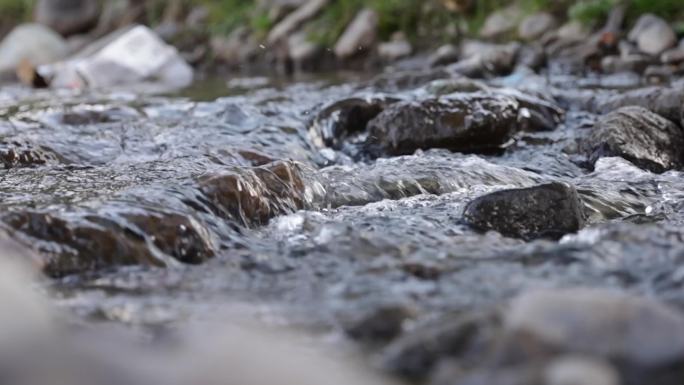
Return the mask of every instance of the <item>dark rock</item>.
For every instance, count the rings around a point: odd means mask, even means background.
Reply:
[[[395,155],[410,154],[419,149],[442,148],[462,152],[484,152],[498,149],[511,139],[516,131],[516,120],[518,112],[518,104],[513,98],[479,93],[461,95],[457,94],[437,99],[429,99],[417,102],[399,102],[387,108],[368,124],[369,129],[368,148],[372,153]]]
[[[37,147],[25,141],[4,141],[0,140],[0,160],[6,169],[21,167],[33,167],[53,163],[58,163],[62,161],[61,157],[52,151],[42,147]]]
[[[600,157],[620,156],[640,167],[655,172],[663,172],[667,170],[680,167],[684,159],[684,133],[676,124],[644,108],[635,106],[621,108],[601,118],[597,123],[589,137],[583,140],[582,147],[589,158],[590,163],[594,164]]]
[[[42,269],[49,276],[57,277],[94,271],[115,266],[137,265],[167,266],[174,259],[183,263],[196,264],[206,261],[214,256],[213,246],[207,231],[200,223],[189,217],[173,213],[157,212],[140,210],[136,212],[128,212],[117,215],[90,213],[62,217],[54,213],[30,211],[9,214],[1,219],[10,227],[21,233],[23,238],[46,257],[42,262]]]
[[[337,149],[341,149],[344,142],[350,139],[355,135],[365,132],[369,121],[370,121],[378,115],[390,104],[398,101],[381,95],[379,96],[373,96],[353,98],[337,101],[323,108],[318,114],[314,120],[310,128],[310,135],[314,144],[320,147],[331,147]]]
[[[46,25],[64,36],[72,35],[85,32],[93,28],[97,24],[100,13],[100,2],[93,0],[39,0],[35,9],[35,20],[39,23]]]
[[[575,232],[582,228],[583,224],[581,205],[576,190],[572,186],[562,183],[550,183],[529,188],[505,190],[492,193],[476,199],[467,205],[463,215],[466,222],[473,227],[482,231],[494,230],[506,236],[527,239],[532,239],[545,237],[558,238],[566,234]]]

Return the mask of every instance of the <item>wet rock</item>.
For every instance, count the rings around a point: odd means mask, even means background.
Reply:
[[[410,154],[419,149],[442,148],[460,152],[484,152],[498,149],[511,139],[516,130],[516,121],[518,104],[514,99],[503,96],[480,94],[466,94],[413,102],[399,102],[387,108],[368,124],[369,131],[368,148],[372,153],[394,155]]]
[[[360,52],[367,50],[374,45],[377,37],[377,29],[379,20],[379,16],[374,10],[368,9],[364,9],[358,13],[354,19],[341,36],[334,47],[334,51],[337,57],[341,59],[348,59]]]
[[[622,107],[631,106],[639,106],[647,109],[673,122],[679,123],[681,120],[682,106],[684,106],[684,91],[676,87],[655,87],[649,87],[636,89],[614,94],[608,97],[602,97],[591,100],[591,104],[588,108],[602,114],[607,114]]]
[[[503,88],[497,90],[497,94],[505,95],[514,98],[519,104],[518,124],[520,130],[531,132],[540,131],[550,131],[555,129],[563,120],[566,112],[553,101],[548,100],[522,92],[512,88]]]
[[[305,22],[316,16],[329,2],[329,0],[309,0],[309,1],[287,16],[279,23],[272,28],[267,38],[267,42],[272,45],[281,41],[295,31]]]
[[[161,255],[155,255],[147,245],[144,238],[125,232],[114,222],[102,218],[90,217],[93,221],[83,218],[69,220],[47,213],[28,211],[21,213],[11,213],[1,219],[9,226],[27,237],[26,242],[36,248],[45,258],[41,267],[45,274],[55,277],[94,271],[113,266],[139,265],[165,266],[166,262]]]
[[[581,210],[581,205],[575,188],[565,183],[552,183],[529,188],[505,190],[492,193],[476,199],[466,206],[463,216],[466,223],[475,228],[482,231],[494,230],[506,236],[525,239],[546,238],[559,238],[566,234],[576,232],[582,228],[584,222]]]
[[[19,167],[33,167],[53,163],[59,163],[61,158],[52,151],[41,147],[37,147],[25,141],[6,141],[0,140],[0,159],[5,169],[9,169]]]
[[[640,167],[655,172],[663,172],[670,169],[680,167],[684,159],[684,133],[676,124],[644,108],[634,106],[621,108],[601,118],[597,123],[590,136],[583,141],[582,146],[592,164],[602,157],[620,156]]]
[[[183,263],[190,264],[200,264],[214,257],[214,252],[208,231],[196,220],[189,216],[174,213],[154,212],[149,211],[143,214],[123,214],[122,216],[150,238],[157,248],[168,255]]]
[[[543,35],[557,27],[557,22],[554,16],[545,12],[541,12],[526,17],[521,23],[518,29],[518,34],[521,39],[529,41],[541,38]]]
[[[498,38],[510,33],[515,30],[522,17],[522,12],[520,8],[516,6],[512,6],[507,8],[497,11],[488,16],[480,32],[480,36],[484,38]]]
[[[33,65],[37,65],[49,63],[57,61],[65,57],[68,53],[68,47],[66,41],[60,36],[46,27],[39,24],[24,24],[17,27],[10,32],[0,44],[0,74],[4,72],[14,72],[18,65],[24,60]]]
[[[665,369],[670,370],[673,364],[681,367],[684,357],[684,315],[658,302],[611,291],[586,289],[570,289],[572,290],[541,291],[526,293],[513,300],[505,318],[505,327],[519,354],[529,354],[536,358],[552,352],[575,354],[606,359],[619,363],[623,370],[632,371]]]
[[[382,95],[374,96],[372,95],[367,97],[351,98],[337,101],[323,108],[318,114],[314,120],[309,131],[310,136],[315,144],[320,147],[331,147],[337,149],[341,149],[344,143],[356,135],[365,132],[369,121],[370,121],[383,111],[387,106],[398,101],[395,99],[389,98]]]
[[[35,7],[35,18],[36,22],[47,26],[64,36],[69,36],[75,34],[86,32],[91,29],[97,24],[100,13],[100,3],[95,0],[39,0]]]
[[[659,55],[668,49],[677,45],[677,37],[671,26],[664,20],[652,14],[647,14],[641,16],[631,31],[628,36],[629,40],[635,42],[640,50],[645,53],[652,55]]]
[[[304,166],[295,162],[288,162],[280,161],[268,165],[247,169],[239,169],[228,172],[204,175],[198,181],[200,189],[212,205],[217,214],[225,218],[234,220],[243,225],[248,226],[264,225],[272,218],[278,215],[288,214],[304,208],[313,208],[315,203],[319,203],[325,193],[322,186],[314,181],[305,180],[305,173]]]

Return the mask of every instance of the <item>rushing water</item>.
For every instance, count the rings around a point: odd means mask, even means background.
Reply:
[[[148,332],[229,312],[249,313],[269,323],[281,323],[335,336],[348,327],[350,321],[387,308],[408,309],[406,315],[417,323],[451,313],[498,306],[521,291],[541,287],[613,287],[683,306],[684,217],[681,204],[684,184],[681,172],[649,173],[620,158],[602,158],[593,170],[585,169],[575,141],[590,130],[597,116],[583,107],[589,95],[605,95],[632,79],[578,82],[571,78],[512,77],[492,80],[490,86],[511,86],[556,102],[567,109],[556,130],[520,133],[502,154],[456,154],[438,149],[374,160],[355,148],[320,148],[310,128],[323,108],[346,98],[419,100],[434,92],[435,83],[396,81],[389,75],[380,81],[274,83],[267,79],[241,79],[205,92],[190,89],[182,95],[158,96],[125,92],[51,92],[8,87],[0,91],[0,150],[6,169],[0,172],[1,220],[13,237],[39,251],[43,258],[39,263],[52,278],[53,300],[84,324],[121,323]],[[486,192],[526,186],[558,180],[576,185],[588,224],[580,233],[567,235],[559,241],[541,240],[529,242],[471,230],[461,219],[465,204]]]

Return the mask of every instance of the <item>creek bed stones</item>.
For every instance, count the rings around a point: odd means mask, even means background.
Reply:
[[[475,93],[454,95],[447,97],[430,99],[414,102],[402,102],[393,104],[368,123],[369,138],[367,143],[369,151],[374,154],[401,155],[411,154],[419,149],[441,148],[459,152],[473,153],[493,151],[499,149],[511,139],[516,131],[516,120],[518,116],[518,104],[515,99],[504,96]]]
[[[642,107],[631,106],[621,108],[604,116],[598,121],[591,134],[583,142],[584,149],[592,166],[600,157],[620,156],[640,167],[658,173],[681,167],[684,160],[684,131],[674,123]]]
[[[567,184],[561,183],[550,183],[529,188],[504,190],[489,194],[476,199],[467,205],[464,212],[464,220],[471,226],[482,231],[495,230],[506,236],[527,239],[531,239],[543,237],[558,238],[566,234],[575,232],[583,227],[583,221],[580,202],[575,188]]]

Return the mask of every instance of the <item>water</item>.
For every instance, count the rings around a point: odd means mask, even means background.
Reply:
[[[680,171],[655,174],[639,169],[621,158],[603,158],[592,171],[583,167],[576,140],[590,129],[597,116],[576,101],[599,91],[609,94],[616,80],[591,82],[563,94],[568,78],[494,79],[488,86],[513,85],[544,98],[565,94],[560,102],[567,110],[556,130],[522,133],[503,153],[473,155],[433,149],[410,155],[373,160],[352,144],[335,149],[318,147],[311,133],[312,122],[321,109],[343,99],[379,95],[405,100],[419,100],[432,92],[422,79],[415,84],[387,76],[381,81],[305,81],[289,84],[260,78],[233,81],[241,90],[198,87],[174,96],[123,92],[50,92],[8,87],[0,91],[0,154],[6,166],[0,173],[1,222],[14,238],[40,252],[40,265],[51,278],[52,301],[81,325],[124,325],[142,336],[155,335],[158,330],[235,313],[247,314],[270,324],[287,325],[340,341],[346,320],[390,305],[411,308],[414,323],[452,313],[499,306],[522,291],[542,287],[609,287],[653,297],[682,308],[684,237],[681,199],[684,183]],[[565,181],[578,187],[588,227],[557,242],[546,240],[526,242],[491,233],[479,234],[464,224],[460,216],[466,203],[482,194],[508,188],[527,187],[550,181]],[[371,353],[381,351],[383,345],[370,347]]]

